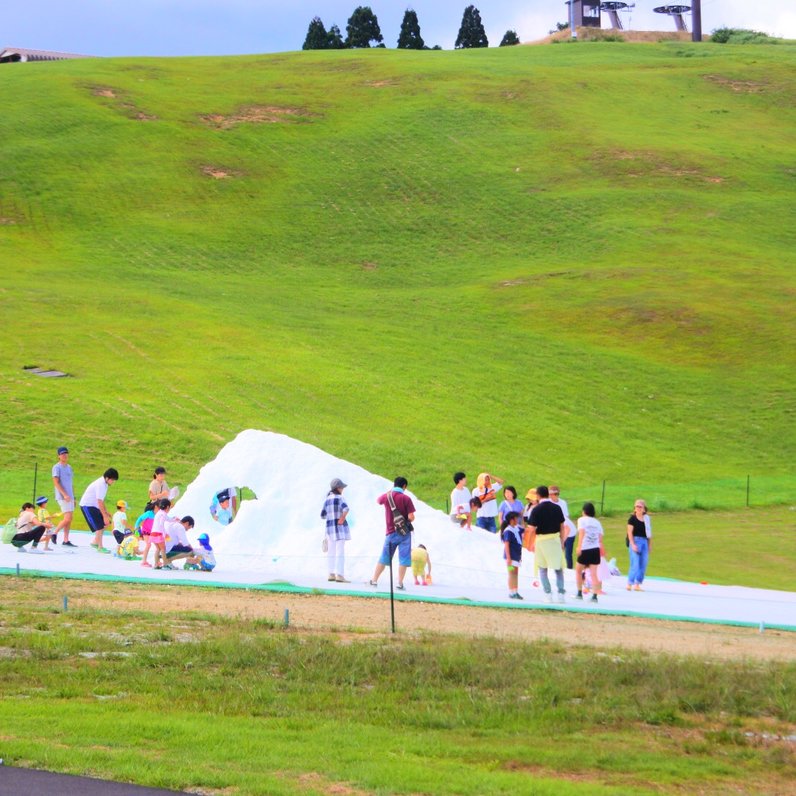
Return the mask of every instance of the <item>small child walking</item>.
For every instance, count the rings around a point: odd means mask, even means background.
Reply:
[[[424,545],[421,544],[411,550],[411,567],[415,585],[429,585],[431,581],[431,562],[427,549]]]
[[[598,594],[603,594],[599,580],[598,569],[601,559],[605,554],[603,543],[604,532],[601,524],[595,517],[595,508],[592,502],[585,502],[582,509],[582,515],[578,520],[577,526],[578,528],[576,570],[577,600],[583,600],[583,575],[585,568],[589,570],[592,593],[591,602],[598,602]]]
[[[519,522],[520,512],[510,511],[505,515],[501,525],[501,539],[504,547],[503,556],[507,562],[509,598],[519,600],[523,599],[518,590],[519,569],[521,561],[523,538]]]

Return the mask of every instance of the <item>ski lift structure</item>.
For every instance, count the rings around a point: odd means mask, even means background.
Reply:
[[[608,14],[612,29],[623,30],[624,26],[619,13],[624,12],[629,13],[635,6],[635,4],[631,4],[617,0],[608,0],[607,2],[603,2],[599,5],[601,11]]]
[[[663,5],[653,9],[655,13],[669,15],[674,19],[675,27],[677,31],[687,32],[687,27],[685,22],[684,15],[692,11],[691,6],[683,5]]]
[[[624,0],[567,0],[569,26],[573,39],[577,37],[577,29],[581,27],[601,28],[601,12],[606,13],[610,20],[612,28],[620,30],[625,29],[620,17],[621,12],[629,13],[635,7],[635,3],[629,3]],[[656,13],[671,16],[674,20],[676,31],[688,32],[684,16],[691,13],[693,26],[692,35],[692,41],[702,41],[701,0],[692,0],[692,5],[662,5],[652,9]]]

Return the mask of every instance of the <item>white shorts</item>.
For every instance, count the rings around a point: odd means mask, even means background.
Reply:
[[[73,500],[64,500],[60,498],[56,498],[57,501],[62,512],[74,512],[75,505]]]

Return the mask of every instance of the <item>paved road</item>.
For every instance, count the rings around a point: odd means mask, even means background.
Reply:
[[[89,778],[0,765],[0,796],[28,796],[32,794],[39,796],[151,796],[173,794],[178,792]]]

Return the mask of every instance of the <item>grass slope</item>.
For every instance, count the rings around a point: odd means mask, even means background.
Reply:
[[[589,44],[463,52],[321,52],[233,58],[94,60],[2,67],[4,165],[0,171],[0,253],[5,268],[0,294],[0,461],[14,484],[26,478],[35,460],[49,467],[56,444],[69,443],[82,484],[110,464],[142,482],[158,462],[183,484],[239,430],[251,426],[287,433],[386,475],[404,471],[417,492],[440,505],[453,469],[490,469],[522,485],[548,479],[594,491],[595,483],[687,485],[726,477],[736,485],[714,505],[743,505],[742,479],[752,473],[761,502],[794,500],[793,432],[794,68],[794,46],[730,48],[674,43],[657,45]],[[75,378],[49,381],[23,372],[25,364],[60,368]],[[666,502],[689,506],[686,488]]]

